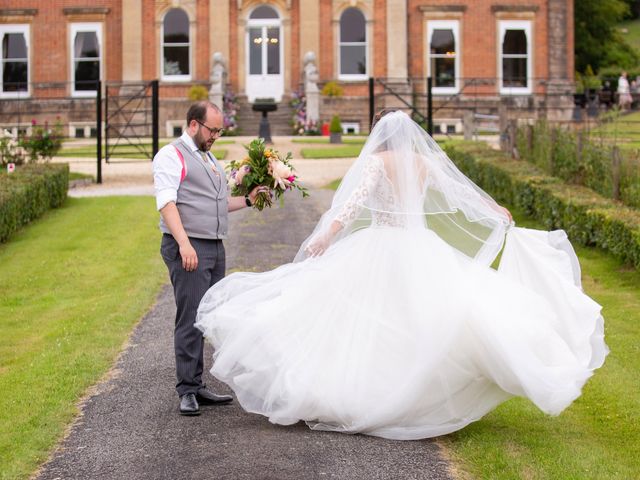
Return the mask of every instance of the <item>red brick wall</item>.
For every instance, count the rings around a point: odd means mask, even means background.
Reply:
[[[4,9],[38,9],[30,24],[30,78],[32,82],[71,82],[69,32],[70,23],[91,22],[102,23],[102,38],[103,78],[107,80],[119,80],[121,76],[122,24],[121,2],[116,0],[97,0],[89,3],[85,0],[60,0],[47,2],[32,0],[3,0],[0,5]],[[102,15],[93,14],[68,16],[62,10],[67,7],[109,7],[109,13]],[[7,23],[23,23],[22,19],[9,17],[2,19]],[[68,93],[61,90],[46,92],[47,95],[64,96]],[[44,91],[39,91],[35,94],[44,95]]]
[[[461,56],[461,77],[497,78],[497,56],[498,52],[497,37],[498,17],[491,11],[491,7],[496,4],[496,0],[468,0],[454,3],[467,6],[462,16],[454,12],[445,17],[438,17],[438,19],[460,19],[462,49]],[[426,75],[426,40],[424,29],[424,15],[419,9],[419,5],[451,5],[451,0],[409,0],[409,66],[410,76],[419,77]],[[532,20],[533,74],[535,78],[545,78],[548,72],[547,53],[548,49],[547,38],[547,15],[546,0],[509,0],[508,6],[534,6],[538,8]],[[495,87],[478,88],[478,92],[495,93]],[[518,13],[503,14],[505,19],[518,19]]]

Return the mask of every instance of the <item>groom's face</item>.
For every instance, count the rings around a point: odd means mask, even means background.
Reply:
[[[223,118],[221,114],[208,107],[206,116],[202,126],[202,124],[196,122],[197,128],[195,136],[193,138],[195,145],[202,151],[208,151],[220,134],[211,132],[217,132],[222,128],[223,122]]]

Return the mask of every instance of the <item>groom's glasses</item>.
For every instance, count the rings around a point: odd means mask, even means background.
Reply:
[[[198,120],[196,120],[196,122],[206,129],[208,130],[210,138],[212,136],[219,136],[223,134],[225,129],[221,128],[214,128],[208,127],[207,125],[202,122]]]

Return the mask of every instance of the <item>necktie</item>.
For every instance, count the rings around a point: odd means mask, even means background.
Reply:
[[[213,162],[210,162],[208,156],[206,152],[200,151],[199,152],[202,158],[206,165],[209,165],[217,177],[219,174]]]

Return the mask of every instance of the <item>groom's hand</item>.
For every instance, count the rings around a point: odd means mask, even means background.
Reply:
[[[186,241],[185,243],[179,245],[179,252],[182,260],[182,264],[183,268],[187,271],[195,271],[198,265],[198,260],[197,255],[195,250],[190,243],[191,242]]]

